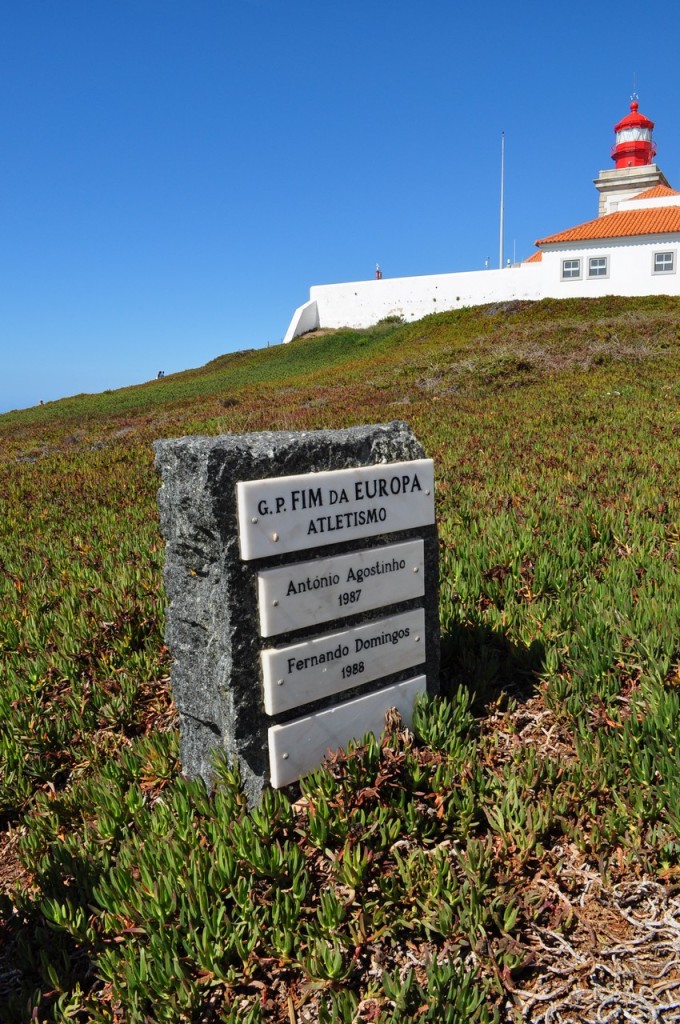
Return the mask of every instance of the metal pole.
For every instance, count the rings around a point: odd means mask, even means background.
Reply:
[[[501,179],[500,202],[500,232],[499,255],[499,269],[503,269],[504,247],[504,132],[502,132],[501,141]]]

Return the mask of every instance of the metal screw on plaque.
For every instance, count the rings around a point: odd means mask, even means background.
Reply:
[[[428,495],[431,493],[430,490],[431,489],[425,489],[425,494]]]
[[[419,568],[420,567],[416,566],[412,568],[414,573],[418,573],[419,572]]]
[[[251,522],[252,524],[256,524],[258,521],[258,517],[252,517]]]
[[[277,542],[279,539],[279,534],[275,532],[272,535],[272,540],[273,542]]]
[[[278,600],[274,600],[272,603],[274,607],[277,607],[279,603]]]
[[[420,638],[421,639],[419,635],[416,635],[415,637],[415,641],[418,642],[420,642]]]
[[[277,681],[277,685],[280,686],[284,685],[284,679],[280,679]]]
[[[285,760],[289,758],[289,754],[287,753],[283,753],[281,758]]]

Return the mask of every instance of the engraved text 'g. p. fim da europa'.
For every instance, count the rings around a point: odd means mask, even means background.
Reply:
[[[237,483],[237,490],[240,530],[241,556],[246,560],[368,537],[433,524],[434,468],[431,460],[421,459],[412,461]]]

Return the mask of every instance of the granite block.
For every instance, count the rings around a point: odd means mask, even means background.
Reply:
[[[260,652],[272,644],[260,636],[257,572],[296,562],[304,558],[325,558],[354,549],[403,542],[416,537],[424,539],[425,593],[424,600],[427,648],[426,671],[428,692],[438,693],[439,633],[437,598],[437,538],[435,526],[419,527],[355,542],[325,545],[314,550],[244,561],[240,553],[236,484],[241,482],[423,459],[423,449],[406,423],[398,422],[330,431],[278,432],[160,440],[153,443],[161,482],[158,499],[162,531],[166,541],[165,585],[168,602],[166,640],[173,659],[172,688],[180,719],[180,753],[185,773],[211,784],[213,751],[224,751],[230,761],[238,763],[249,800],[254,803],[269,780],[268,728],[338,702],[333,696],[275,718],[265,715]],[[295,643],[323,633],[385,616],[385,608],[377,608],[353,623],[351,619],[311,626],[276,638],[276,644]],[[343,699],[371,692],[376,686],[344,692]],[[389,614],[409,609],[413,602],[389,608]],[[409,673],[402,673],[388,683],[401,682]]]

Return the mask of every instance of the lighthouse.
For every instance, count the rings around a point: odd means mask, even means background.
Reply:
[[[643,192],[658,185],[669,187],[665,176],[654,162],[656,148],[653,137],[654,122],[639,111],[638,97],[635,93],[631,99],[630,110],[614,127],[615,143],[611,150],[611,156],[615,164],[614,169],[602,170],[594,183],[600,194],[598,216],[602,216],[616,211],[622,200],[630,199]]]
[[[630,105],[630,113],[618,122],[614,128],[616,141],[612,148],[611,155],[617,169],[651,165],[656,154],[656,147],[652,139],[654,122],[639,112],[639,104],[637,99],[634,95]]]
[[[314,328],[363,328],[395,315],[407,321],[432,313],[434,301],[439,312],[483,304],[541,298],[664,295],[680,296],[680,191],[672,188],[655,162],[654,122],[640,111],[637,95],[633,95],[628,110],[614,126],[614,140],[603,140],[603,157],[610,156],[614,166],[601,171],[595,183],[599,193],[598,215],[536,240],[537,251],[530,258],[507,269],[477,271],[390,279],[377,288],[369,281],[313,286],[308,302],[296,309],[284,339],[285,343]]]

